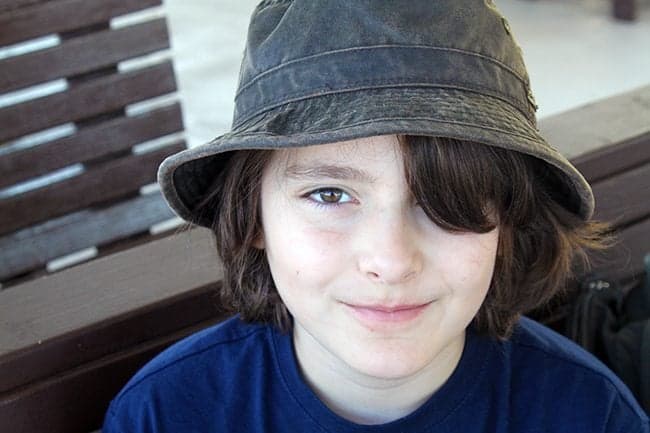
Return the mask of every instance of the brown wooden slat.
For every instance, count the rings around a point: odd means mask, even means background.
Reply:
[[[0,292],[0,372],[14,358],[35,349],[49,341],[56,341],[71,333],[128,314],[146,306],[179,296],[193,289],[210,285],[220,280],[223,275],[213,242],[207,229],[197,228],[74,267]],[[0,374],[0,381],[10,380]]]
[[[177,103],[172,105],[132,117],[122,117],[101,123],[95,126],[84,128],[74,135],[23,150],[10,153],[0,156],[0,171],[4,174],[0,178],[0,188],[35,177],[72,164],[89,161],[109,154],[127,149],[139,143],[179,131],[183,129],[181,106]]]
[[[168,227],[161,230],[159,226],[155,233],[151,234],[148,232],[133,236],[106,244],[98,247],[97,257],[101,257],[121,252],[122,251],[140,246],[147,243],[152,242],[182,231],[186,229],[186,224],[181,223],[179,224],[172,224]]]
[[[596,208],[594,218],[605,221],[613,222],[616,226],[624,226],[634,221],[650,215],[650,161],[644,165],[622,173],[592,185],[596,203]]]
[[[54,33],[68,31],[107,21],[114,17],[128,13],[137,11],[161,4],[161,0],[103,0],[99,1],[79,0],[60,0],[58,1],[49,1],[0,13],[0,45],[11,44],[37,37]]]
[[[595,182],[631,168],[645,163],[650,161],[650,116],[648,122],[648,133],[626,140],[620,143],[604,147],[592,152],[578,156],[571,161],[581,172],[589,182]]]
[[[0,291],[9,289],[43,277],[50,276],[57,273],[76,266],[87,265],[89,262],[94,261],[109,255],[117,253],[165,238],[184,229],[183,225],[177,226],[152,234],[145,232],[112,242],[106,245],[101,245],[97,248],[97,252],[91,256],[81,258],[67,266],[62,266],[51,272],[44,266],[1,282]]]
[[[155,181],[157,168],[161,161],[167,156],[185,148],[184,142],[179,142],[155,151],[140,155],[136,155],[111,161],[78,176],[32,191],[0,201],[0,234],[5,234],[42,221],[82,209],[89,206],[117,198]]]
[[[69,40],[58,46],[48,49],[10,58],[0,61],[0,92],[8,92],[24,87],[60,78],[64,78],[84,73],[115,64],[121,61],[167,48],[169,44],[165,18],[151,21],[130,26],[119,29],[99,32]]]
[[[582,106],[551,116],[539,120],[539,127],[542,135],[564,155],[571,160],[606,147],[622,143],[648,133],[650,124],[650,85],[645,85],[620,94],[591,102]]]
[[[0,396],[0,431],[16,433],[86,433],[101,427],[108,404],[133,374],[155,355],[180,339],[219,322],[222,318],[215,318],[143,344],[124,352],[91,363],[16,392]]]
[[[68,122],[90,118],[99,114],[114,111],[126,105],[172,92],[177,89],[171,61],[167,61],[158,65],[122,74],[115,74],[85,83],[63,92],[0,109],[0,141],[10,139]]]
[[[217,301],[218,284],[211,284],[203,287],[187,287],[186,291],[176,296],[158,301],[129,313],[100,323],[92,324],[59,337],[14,353],[9,357],[0,357],[0,364],[3,374],[0,378],[0,396],[30,384],[72,369],[92,361],[130,348],[139,344],[216,317],[223,316]]]
[[[44,2],[49,0],[0,0],[0,12],[3,12],[20,8]]]
[[[85,248],[107,244],[148,230],[152,225],[174,217],[173,213],[164,200],[160,193],[156,192],[125,201],[104,209],[88,209],[61,217],[11,234],[0,238],[0,281],[46,265],[48,261]]]

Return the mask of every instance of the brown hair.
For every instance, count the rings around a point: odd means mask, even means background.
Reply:
[[[562,189],[558,172],[542,161],[524,154],[481,144],[440,137],[400,136],[407,180],[416,199],[433,222],[446,230],[485,233],[499,226],[499,242],[493,278],[487,296],[474,321],[477,331],[498,338],[508,338],[519,316],[544,304],[565,289],[574,268],[587,266],[586,250],[604,248],[606,225],[592,221],[586,222],[566,208],[568,191]],[[284,330],[290,329],[291,317],[275,289],[264,251],[252,246],[261,231],[259,203],[262,173],[274,150],[243,150],[234,153],[201,206],[205,211],[216,212],[212,227],[218,252],[224,264],[224,280],[221,294],[224,306],[233,312],[239,312],[243,320],[271,323]]]

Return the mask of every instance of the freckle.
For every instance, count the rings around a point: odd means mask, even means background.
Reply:
[[[297,277],[300,273],[300,271],[298,270],[296,270],[296,275]]]

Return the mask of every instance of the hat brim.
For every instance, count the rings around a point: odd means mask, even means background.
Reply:
[[[204,226],[211,226],[214,216],[204,212],[200,215],[195,211],[198,204],[205,196],[216,177],[223,168],[229,152],[246,149],[272,149],[307,146],[344,141],[371,136],[401,134],[445,137],[476,142],[516,151],[539,158],[556,168],[564,187],[560,194],[566,207],[586,220],[593,215],[594,201],[591,189],[583,177],[564,156],[547,143],[523,113],[496,95],[488,95],[456,88],[424,87],[376,88],[320,95],[282,104],[258,115],[237,126],[231,131],[205,144],[179,152],[165,159],[159,167],[158,180],[164,195],[171,208],[183,219]]]

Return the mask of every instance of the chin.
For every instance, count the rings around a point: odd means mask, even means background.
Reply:
[[[422,369],[427,364],[426,360],[417,357],[413,357],[413,352],[404,352],[400,350],[380,351],[374,351],[368,350],[361,353],[351,354],[348,364],[355,370],[362,374],[372,377],[382,379],[401,379],[413,375]]]

